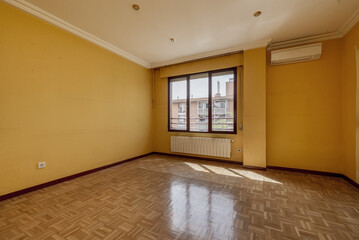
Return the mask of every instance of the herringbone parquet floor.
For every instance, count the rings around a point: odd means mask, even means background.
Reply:
[[[250,171],[234,165],[153,155],[24,195],[0,203],[0,239],[177,239],[307,239],[334,240],[359,239],[359,191],[344,180],[339,178],[271,170],[267,171]]]

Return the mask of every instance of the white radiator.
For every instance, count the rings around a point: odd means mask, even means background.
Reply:
[[[231,145],[232,139],[208,138],[197,137],[193,137],[171,136],[171,152],[185,153],[192,154],[212,156],[230,158],[231,152]]]

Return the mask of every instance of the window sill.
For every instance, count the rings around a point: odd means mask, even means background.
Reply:
[[[226,132],[224,131],[215,131],[207,132],[191,131],[175,130],[168,130],[168,132],[174,132],[185,133],[189,133],[194,134],[192,133],[203,134],[224,134],[228,135],[226,134],[236,135],[237,133],[237,131]]]

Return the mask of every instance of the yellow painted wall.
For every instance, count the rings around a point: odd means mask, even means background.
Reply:
[[[266,48],[259,48],[257,49],[249,50],[244,52],[244,71],[243,94],[243,164],[247,166],[266,167]]]
[[[232,148],[232,157],[228,160],[240,162],[243,162],[242,152],[237,151],[238,148],[242,149],[242,131],[238,130],[236,135],[232,134],[219,134],[197,133],[168,132],[168,76],[179,75],[190,73],[238,66],[243,62],[241,54],[235,54],[235,55],[198,61],[171,66],[164,69],[155,69],[154,86],[154,106],[153,110],[154,117],[153,126],[155,134],[154,135],[154,151],[166,153],[170,153],[170,140],[171,136],[186,136],[207,137],[224,138],[233,139]],[[238,93],[241,91],[239,75],[240,71],[237,71]],[[240,109],[237,111],[239,123],[241,118]],[[239,106],[240,105],[239,94],[237,94]],[[220,58],[221,62],[217,62]],[[214,67],[218,65],[218,68]]]
[[[359,47],[359,25],[355,26],[344,38],[323,42],[323,53],[320,60],[279,66],[270,66],[269,51],[266,56],[265,48],[246,51],[239,54],[175,65],[150,71],[58,28],[0,2],[0,176],[0,195],[153,151],[170,153],[170,136],[196,136],[226,138],[233,139],[231,160],[254,166],[275,166],[343,173],[355,180],[355,100],[356,78],[354,45]],[[243,65],[243,79],[238,79],[238,105],[243,104],[244,114],[238,109],[238,123],[243,122],[244,131],[238,130],[237,135],[228,134],[182,133],[168,132],[167,114],[168,98],[167,77],[177,75],[231,67]],[[38,171],[36,163],[45,160],[48,166]],[[238,147],[244,151],[238,152]]]
[[[185,74],[190,74],[197,73],[214,70],[229,68],[243,65],[243,53],[230,54],[232,55],[223,56],[195,61],[163,67],[160,68],[160,77],[165,78],[173,76],[177,76]]]
[[[151,71],[137,65],[60,29],[1,2],[0,3],[0,195],[122,160],[152,151],[151,136]],[[39,161],[46,161],[47,167],[40,170],[36,168]]]
[[[341,39],[324,41],[321,60],[276,66],[270,66],[270,56],[268,52],[267,65],[267,165],[341,173],[342,169],[341,150],[342,143],[341,128],[341,110],[342,106],[341,95]]]
[[[355,180],[356,172],[355,146],[356,144],[356,86],[356,64],[355,47],[359,48],[359,24],[356,24],[347,34],[343,39],[342,50],[343,48],[342,55],[342,77],[343,81],[342,88],[342,114],[343,122],[342,120],[343,142],[343,171],[345,175],[354,180]]]

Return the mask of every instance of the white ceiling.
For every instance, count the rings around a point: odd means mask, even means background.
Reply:
[[[271,38],[272,43],[320,34],[334,35],[339,33],[348,22],[353,22],[359,7],[359,0],[131,0],[4,0],[45,19],[111,50],[146,67],[154,67],[217,54],[266,45]],[[133,3],[139,4],[141,8],[137,13],[131,7]],[[257,18],[253,17],[253,13],[258,10],[263,11],[262,15]],[[173,37],[177,40],[172,43],[169,39]]]

